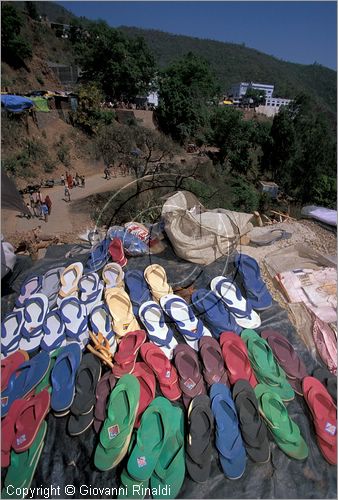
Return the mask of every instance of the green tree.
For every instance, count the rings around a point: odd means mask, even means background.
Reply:
[[[89,82],[98,82],[107,96],[114,99],[131,100],[140,94],[147,93],[155,71],[155,64],[154,59],[143,39],[139,37],[135,39],[129,38],[121,32],[108,26],[105,22],[101,21],[94,24],[88,29],[90,36],[81,41],[77,48],[79,55],[79,62],[82,69],[82,80]]]
[[[265,92],[258,89],[248,88],[245,95],[245,99],[246,99],[249,104],[250,102],[250,98],[252,101],[253,107],[256,107],[262,104],[264,104],[265,100]]]
[[[210,109],[219,92],[219,88],[214,75],[207,61],[190,53],[189,53],[172,64],[159,75],[159,105],[156,111],[156,115],[160,126],[164,133],[171,135],[173,139],[180,141],[182,143],[188,140],[192,140],[197,136],[204,138],[209,125],[209,119]]]
[[[97,131],[100,121],[100,106],[103,99],[103,95],[99,86],[95,83],[89,83],[81,86],[78,92],[78,108],[71,116],[73,124],[81,128],[88,133],[92,134]]]
[[[32,57],[32,49],[30,44],[24,40],[24,38],[19,34],[23,25],[23,19],[19,12],[11,4],[3,4],[1,11],[1,40],[2,58],[10,65],[15,67],[24,65],[24,60]]]
[[[289,190],[292,184],[292,178],[294,166],[294,162],[297,146],[296,139],[296,135],[292,118],[288,109],[283,107],[274,118],[271,133],[272,142],[271,147],[271,178],[276,182],[282,184],[283,188],[287,191]]]

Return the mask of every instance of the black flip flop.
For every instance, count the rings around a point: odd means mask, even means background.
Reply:
[[[270,457],[270,450],[266,427],[260,416],[258,406],[258,402],[253,389],[249,382],[242,379],[237,381],[233,387],[233,398],[237,410],[240,426],[242,436],[247,453],[254,462],[263,463],[267,462]]]
[[[187,469],[192,479],[196,482],[200,483],[204,482],[209,478],[210,474],[212,454],[212,437],[214,425],[214,418],[210,406],[210,400],[208,396],[204,395],[200,395],[193,398],[188,409],[188,423],[189,429],[186,448],[186,463]]]
[[[97,384],[101,375],[101,363],[97,357],[90,353],[86,353],[82,358],[76,377],[75,390],[75,396],[69,412],[75,416],[84,415],[89,413],[93,409],[96,399],[95,393]]]
[[[68,432],[71,436],[77,436],[81,434],[87,430],[92,424],[94,420],[94,408],[89,413],[82,415],[70,415],[67,426]]]
[[[331,373],[326,369],[322,367],[319,367],[314,370],[312,375],[316,378],[324,385],[331,396],[335,402],[336,404],[337,402],[337,377]]]

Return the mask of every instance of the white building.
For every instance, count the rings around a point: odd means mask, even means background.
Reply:
[[[287,106],[291,101],[290,99],[280,98],[267,98],[265,102],[265,105],[263,105],[256,107],[256,112],[259,113],[263,114],[269,117],[272,117],[276,115],[279,111],[282,106]]]
[[[274,89],[274,85],[257,83],[251,82],[240,82],[240,83],[233,85],[230,92],[231,96],[235,99],[240,99],[245,96],[246,93],[248,89],[251,89],[260,90],[264,91],[266,98],[271,98],[273,94]]]
[[[277,114],[282,106],[286,106],[292,101],[289,99],[272,97],[274,90],[274,85],[257,83],[251,82],[240,82],[240,83],[233,85],[230,92],[234,104],[240,104],[248,89],[252,89],[264,91],[265,95],[265,101],[264,105],[257,106],[256,111],[267,116],[272,117]]]

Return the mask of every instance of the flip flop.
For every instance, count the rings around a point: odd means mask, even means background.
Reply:
[[[286,378],[286,375],[284,371],[277,362],[267,341],[260,337],[254,330],[246,329],[241,333],[241,337],[246,344],[248,351],[248,356],[256,377],[260,384],[264,384],[273,391],[280,396],[283,401],[291,401],[295,395],[293,390]]]
[[[199,395],[206,394],[206,390],[205,383],[200,370],[199,360],[195,351],[189,346],[184,344],[180,344],[175,348],[174,359],[179,379],[179,385],[184,396],[184,402],[187,407],[190,403],[191,399]]]
[[[131,452],[127,465],[127,471],[130,476],[138,481],[144,481],[149,480],[152,475],[164,446],[165,446],[170,432],[170,425],[172,410],[172,406],[168,400],[162,397],[156,397],[150,404],[143,414],[140,426],[138,430],[135,444]]]
[[[77,294],[78,290],[78,283],[83,273],[83,264],[80,262],[75,262],[70,265],[66,268],[64,270],[60,278],[61,283],[61,287],[58,294],[58,299],[63,299],[63,298]]]
[[[292,234],[282,229],[273,229],[261,235],[254,236],[250,236],[250,244],[253,244],[257,246],[264,246],[269,245],[282,239],[287,239],[291,238]]]
[[[113,359],[116,348],[116,342],[114,336],[109,342],[106,337],[100,333],[96,334],[89,332],[89,337],[92,343],[87,343],[86,347],[93,355],[97,357],[112,369],[113,369],[114,365],[112,361]],[[112,344],[109,343],[112,342]]]
[[[168,359],[172,359],[174,350],[177,344],[176,340],[171,329],[169,329],[165,322],[163,311],[156,301],[149,301],[142,304],[139,310],[139,317],[148,332],[148,338],[151,342],[160,347],[167,357]]]
[[[99,441],[94,454],[94,463],[97,468],[102,471],[109,470],[117,466],[127,453],[138,408],[140,393],[140,387],[137,378],[128,374],[121,378],[110,395],[107,410],[107,417],[100,432]]]
[[[247,452],[249,456],[254,462],[265,463],[269,461],[270,455],[270,450],[266,427],[260,416],[257,399],[254,392],[253,388],[247,380],[238,380],[233,387],[232,395],[236,406],[242,438]]]
[[[115,364],[113,368],[113,372],[116,377],[119,378],[126,374],[133,372],[135,366],[136,360],[139,350],[142,345],[146,340],[146,333],[142,330],[138,330],[134,332],[129,332],[121,339],[118,350],[114,358]]]
[[[79,299],[82,304],[85,305],[87,313],[88,315],[92,309],[102,301],[102,295],[104,287],[98,276],[96,272],[91,272],[82,276],[80,280],[78,285],[79,289]]]
[[[24,351],[16,351],[15,353],[11,354],[5,358],[1,360],[1,393],[5,390],[8,384],[10,378],[13,372],[17,370],[19,366],[29,359],[29,354]]]
[[[175,368],[159,347],[151,343],[144,343],[141,347],[140,352],[141,356],[144,361],[155,374],[160,386],[160,389],[164,397],[172,401],[178,400],[182,395],[178,382],[178,376]]]
[[[233,281],[222,276],[217,276],[211,281],[210,286],[211,290],[221,299],[234,317],[237,324],[243,328],[256,328],[260,326],[261,322],[259,315],[253,310],[251,305],[245,300],[236,284]]]
[[[266,424],[273,436],[278,447],[287,455],[298,460],[304,460],[308,455],[308,448],[301,434],[298,426],[290,417],[286,408],[278,394],[261,384],[259,384],[255,387],[254,391],[259,404],[259,410],[264,419]]]
[[[48,313],[45,318],[43,323],[42,328],[44,334],[41,340],[40,345],[41,349],[50,352],[60,347],[66,338],[65,333],[65,327],[58,310],[53,310]]]
[[[228,377],[225,368],[221,349],[219,343],[214,338],[210,337],[202,337],[199,343],[200,355],[203,365],[203,375],[204,379],[209,386],[215,383],[222,383],[228,386]]]
[[[133,305],[133,309],[135,316],[138,316],[140,307],[146,302],[151,300],[151,295],[147,283],[144,278],[143,272],[139,270],[127,270],[125,274],[125,281],[127,289],[129,293],[130,298]]]
[[[238,380],[242,379],[247,380],[254,388],[257,384],[257,380],[251,366],[246,345],[242,338],[232,332],[223,332],[220,337],[220,343],[221,345],[223,358],[226,366],[229,378],[230,384],[234,385]]]
[[[123,281],[124,277],[124,273],[122,267],[115,262],[113,263],[108,263],[103,269],[102,274],[102,278],[105,284],[106,288],[119,287],[124,288],[124,283]]]
[[[215,293],[210,290],[204,289],[199,289],[193,293],[191,301],[195,309],[199,314],[201,319],[209,328],[214,336],[218,338],[223,331],[231,331],[240,335],[242,329],[236,322],[234,317],[230,312],[228,308],[226,308],[223,302]]]
[[[67,429],[70,436],[78,436],[84,433],[88,429],[90,428],[94,421],[94,409],[91,409],[88,413],[79,415],[75,415],[71,414],[69,417],[67,425]]]
[[[170,417],[170,424],[169,435],[167,439],[157,462],[153,473],[150,480],[150,484],[152,491],[152,495],[154,499],[163,497],[162,490],[167,486],[170,493],[166,498],[174,498],[178,497],[185,478],[185,460],[184,445],[185,441],[184,436],[184,415],[182,409],[176,406],[172,406]]]
[[[8,412],[11,406],[15,400],[25,398],[37,385],[41,381],[48,370],[50,362],[50,358],[47,352],[42,351],[36,355],[36,356],[20,365],[10,376],[7,387],[1,394],[1,401],[2,417],[4,417]]]
[[[303,396],[302,385],[302,379],[308,375],[305,365],[293,347],[283,335],[276,331],[272,330],[264,330],[260,336],[268,342],[277,361],[287,375],[288,381],[296,393]]]
[[[337,377],[335,376],[326,369],[321,367],[317,367],[313,372],[312,376],[318,379],[326,388],[328,392],[335,402],[336,404],[337,402]]]
[[[109,254],[108,252],[110,243],[111,243],[108,237],[101,242],[94,246],[91,250],[90,255],[85,265],[85,271],[97,271],[103,268],[107,263],[109,259]]]
[[[82,354],[80,346],[76,343],[72,343],[62,348],[56,360],[51,373],[51,384],[52,388],[51,405],[52,410],[60,414],[65,412],[67,413],[73,401],[75,393],[75,380],[77,371],[81,361]]]
[[[121,473],[120,478],[121,484],[118,493],[118,499],[142,499],[144,498],[149,487],[149,480],[143,481],[138,481],[130,476],[125,467]]]
[[[97,385],[96,390],[96,401],[94,413],[94,429],[96,433],[99,433],[103,424],[103,423],[107,416],[106,406],[108,397],[114,388],[116,383],[116,380],[113,374],[109,371],[102,376]]]
[[[153,372],[146,363],[142,362],[137,362],[134,367],[132,374],[138,379],[140,386],[140,397],[138,410],[134,426],[136,429],[140,426],[142,414],[148,407],[155,397],[156,389],[156,380],[155,376]]]
[[[23,312],[22,310],[18,310],[7,315],[4,320],[1,324],[1,354],[6,357],[18,350],[21,338],[21,328],[24,321]]]
[[[14,423],[14,438],[12,444],[13,450],[17,453],[25,452],[33,443],[37,435],[42,423],[50,408],[50,395],[48,391],[44,390],[37,395],[33,396],[26,400],[24,405],[22,405]]]
[[[18,498],[24,498],[25,491],[29,491],[30,486],[44,446],[44,440],[47,430],[47,424],[43,421],[38,433],[32,445],[27,451],[20,453],[11,452],[11,465],[8,470],[4,483],[4,486],[1,493],[1,498],[13,498],[13,495],[8,493],[8,487],[12,486]]]
[[[304,397],[310,410],[315,428],[317,444],[325,460],[331,464],[337,465],[337,410],[333,400],[323,384],[313,377],[308,376],[303,379],[303,387]]]
[[[23,307],[26,299],[30,297],[32,295],[40,292],[42,283],[42,277],[40,276],[34,276],[29,278],[25,281],[21,287],[19,296],[17,298],[15,302],[16,307],[19,308]]]
[[[239,428],[238,418],[236,408],[229,388],[222,384],[213,384],[210,390],[210,397],[212,402],[211,407],[215,420],[216,425],[215,444],[218,451],[221,464],[225,476],[231,479],[239,479],[244,473],[246,465],[246,454]]]
[[[334,331],[329,324],[321,320],[314,315],[312,315],[313,321],[312,334],[316,349],[321,359],[324,363],[327,368],[335,375],[337,374],[337,339]]]
[[[247,296],[247,300],[253,309],[259,311],[267,309],[272,306],[272,297],[261,277],[259,265],[255,259],[245,254],[238,254],[235,259],[235,265],[242,279]]]
[[[85,306],[81,303],[77,297],[74,296],[64,297],[60,303],[59,308],[59,313],[63,322],[65,326],[65,333],[66,337],[72,340],[79,340],[80,335],[88,331],[88,323],[87,314]]]
[[[204,336],[212,337],[210,331],[203,325],[202,321],[195,316],[191,306],[190,306],[180,297],[174,294],[170,294],[161,297],[160,304],[162,308],[168,316],[175,324],[179,332],[184,338],[188,345],[197,351],[199,344],[199,340]]]
[[[151,291],[152,296],[155,301],[159,302],[160,298],[164,296],[172,293],[172,287],[168,284],[166,272],[163,267],[157,264],[154,264],[147,267],[144,271],[144,277]]]
[[[109,245],[109,253],[113,261],[120,265],[122,268],[126,265],[128,261],[126,257],[125,257],[123,245],[122,241],[118,238],[112,238]]]
[[[186,465],[189,475],[195,482],[202,483],[206,481],[210,476],[212,456],[212,442],[214,426],[214,418],[210,406],[211,402],[208,396],[204,395],[200,395],[195,397],[191,402],[188,409],[188,431],[186,447]]]
[[[36,293],[31,295],[30,297],[25,300],[25,304],[23,314],[24,321],[21,327],[20,334],[28,340],[34,337],[38,337],[42,336],[42,325],[46,316],[48,312],[48,300],[45,295]]]
[[[101,376],[101,363],[97,358],[90,353],[83,354],[83,356],[76,374],[75,391],[75,395],[70,410],[72,415],[76,416],[88,414],[94,407],[95,401],[95,393],[98,382]]]
[[[56,360],[62,348],[61,346],[60,348],[56,349],[53,351],[49,352],[50,359],[50,363],[48,369],[43,378],[35,388],[34,392],[36,396],[37,394],[45,389],[47,389],[50,394],[52,391],[50,376]]]
[[[89,325],[92,332],[97,335],[101,333],[109,342],[111,346],[114,342],[115,334],[112,329],[112,319],[109,313],[108,307],[102,302],[94,307],[91,311],[89,315]]]
[[[65,269],[65,267],[56,267],[58,268],[53,268],[47,271],[42,277],[41,289],[41,293],[47,296],[49,305],[49,309],[52,309],[57,303],[57,299],[61,284],[61,276]]]
[[[111,315],[113,319],[113,328],[117,337],[118,342],[127,332],[139,330],[141,329],[133,313],[132,305],[128,294],[121,288],[110,288],[105,290],[105,298]]]
[[[11,454],[12,445],[15,437],[15,423],[18,416],[21,410],[25,405],[27,401],[26,399],[16,399],[13,403],[6,417],[2,419],[1,424],[1,467],[7,468],[10,464]]]

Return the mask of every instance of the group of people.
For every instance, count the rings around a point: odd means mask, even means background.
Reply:
[[[30,217],[36,217],[40,219],[43,218],[45,222],[48,222],[48,217],[51,213],[52,203],[51,198],[47,194],[43,200],[40,190],[35,191],[31,191],[29,194],[29,201],[26,205],[30,213]]]
[[[76,172],[75,176],[67,172],[66,171],[65,175],[61,175],[61,184],[65,186],[64,197],[65,195],[65,201],[69,202],[71,201],[70,194],[70,190],[77,186],[81,187],[85,187],[85,178],[82,174],[81,176]]]

